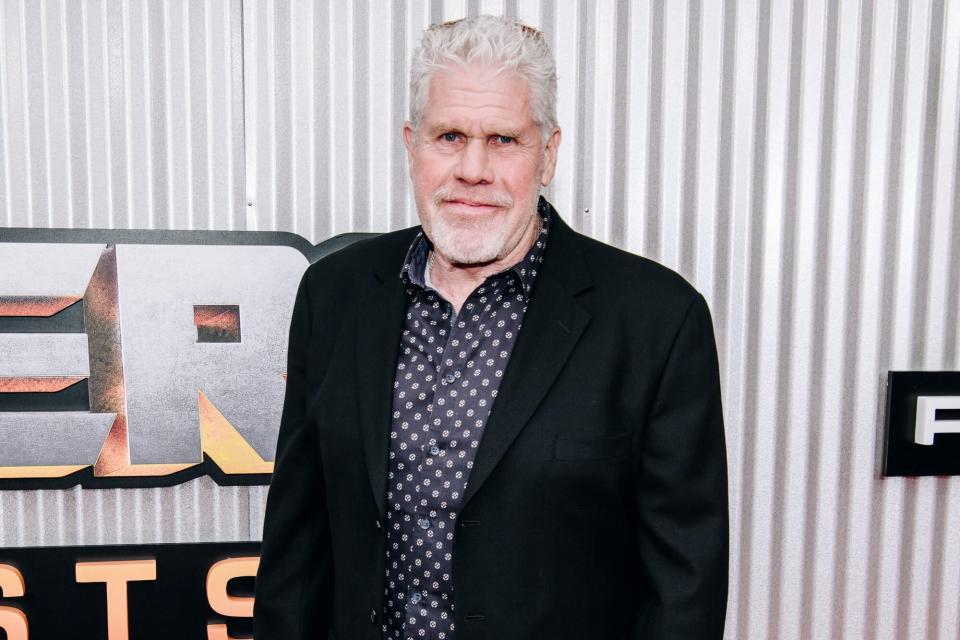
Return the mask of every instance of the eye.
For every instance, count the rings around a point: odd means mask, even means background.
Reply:
[[[511,144],[515,142],[515,138],[511,136],[503,135],[499,135],[494,137],[494,142],[500,145],[507,145]]]
[[[458,141],[458,134],[453,132],[445,132],[440,136],[442,141],[452,143]]]

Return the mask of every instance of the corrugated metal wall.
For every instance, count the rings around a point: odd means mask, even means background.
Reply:
[[[731,476],[732,564],[728,638],[958,638],[960,626],[960,478],[880,479],[878,473],[885,372],[890,369],[960,369],[960,257],[960,0],[824,0],[628,2],[552,1],[311,2],[283,0],[150,1],[0,0],[0,221],[17,226],[268,229],[291,230],[317,242],[339,232],[395,229],[415,221],[399,130],[406,111],[406,64],[422,28],[429,22],[483,12],[514,14],[548,32],[560,69],[559,115],[564,132],[558,175],[548,195],[581,231],[674,266],[702,290],[714,311],[723,368]],[[255,539],[259,534],[265,489],[223,488],[201,479],[173,489],[0,493],[0,545]]]

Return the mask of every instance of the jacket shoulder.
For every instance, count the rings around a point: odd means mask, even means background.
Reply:
[[[302,286],[314,300],[329,299],[345,302],[367,290],[379,281],[373,275],[380,272],[384,277],[395,275],[398,279],[406,252],[420,228],[412,227],[357,240],[321,258],[309,266],[304,273]]]
[[[682,313],[702,297],[695,287],[680,274],[659,262],[612,246],[580,234],[582,251],[594,285],[602,291],[607,290],[618,293],[617,298],[647,306],[653,301],[660,310],[673,310]]]

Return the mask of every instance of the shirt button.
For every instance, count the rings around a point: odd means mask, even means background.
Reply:
[[[439,447],[435,445],[431,447],[429,451],[431,455],[435,456],[439,455],[440,451]]]
[[[422,598],[422,594],[418,592],[416,592],[411,595],[410,599],[410,603],[415,605],[416,604],[420,602]]]
[[[454,383],[456,379],[456,375],[452,372],[448,372],[445,377],[444,379],[445,383],[450,384]]]
[[[425,530],[430,528],[431,524],[429,518],[423,517],[418,519],[418,524],[421,529]]]

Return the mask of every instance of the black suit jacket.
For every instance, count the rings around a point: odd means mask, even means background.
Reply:
[[[660,265],[574,233],[554,212],[546,255],[517,341],[479,447],[458,521],[453,554],[456,640],[710,639],[722,637],[727,591],[728,520],[725,451],[715,343],[708,309],[702,297],[678,275]],[[298,291],[290,333],[287,389],[273,479],[268,499],[254,615],[256,640],[380,639],[385,570],[385,500],[392,386],[406,303],[399,272],[416,228],[359,241],[309,267]]]

